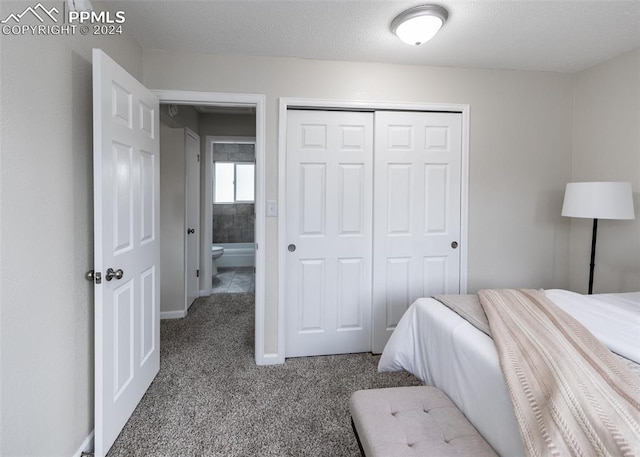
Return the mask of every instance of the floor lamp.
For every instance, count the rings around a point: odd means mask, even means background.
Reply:
[[[567,183],[562,211],[562,216],[584,218],[593,218],[593,223],[591,249],[590,269],[588,293],[592,295],[594,271],[598,219],[630,220],[635,219],[632,189],[631,184],[626,182],[575,182],[577,183]]]

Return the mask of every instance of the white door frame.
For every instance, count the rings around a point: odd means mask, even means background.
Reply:
[[[286,234],[286,142],[287,110],[291,108],[357,110],[375,111],[380,110],[410,111],[451,112],[460,112],[462,116],[462,150],[461,173],[461,209],[460,268],[460,293],[464,295],[467,291],[468,245],[468,194],[469,162],[469,128],[470,106],[466,104],[447,104],[404,102],[353,101],[321,99],[293,98],[281,97],[279,101],[278,164],[278,242],[277,246],[278,258],[278,301],[277,305],[278,321],[278,334],[277,353],[274,363],[285,363],[285,309],[286,265],[284,253],[287,245]]]
[[[194,105],[209,105],[213,106],[228,105],[247,105],[254,106],[256,110],[256,145],[255,149],[256,159],[255,208],[256,213],[255,228],[256,257],[255,292],[255,358],[256,364],[261,365],[273,363],[272,356],[264,352],[265,308],[266,303],[265,284],[265,272],[266,234],[265,213],[266,181],[265,152],[266,96],[262,94],[247,94],[165,90],[151,90],[163,104]]]

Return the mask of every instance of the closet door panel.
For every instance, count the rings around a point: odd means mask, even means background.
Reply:
[[[411,200],[413,176],[413,172],[411,163],[388,163],[386,166],[386,182],[382,184],[383,177],[375,182],[379,185],[383,185],[387,188],[386,197],[387,204],[384,209],[386,216],[388,236],[410,236],[412,228],[411,220],[412,216]]]
[[[279,254],[286,256],[286,350],[285,357],[370,351],[371,345],[372,237],[373,113],[291,110],[287,112],[286,215],[287,250]]]
[[[376,112],[375,118],[373,286],[373,352],[381,352],[401,316],[411,303],[421,297],[445,293],[460,293],[459,279],[460,255],[456,245],[460,240],[461,167],[462,141],[462,116],[458,113],[397,112]]]
[[[425,180],[423,201],[424,207],[422,211],[424,218],[424,235],[427,236],[438,234],[446,233],[447,227],[449,207],[449,164],[426,164],[424,171],[424,180]]]

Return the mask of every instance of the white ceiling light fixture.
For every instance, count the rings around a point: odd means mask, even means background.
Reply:
[[[419,45],[433,38],[447,20],[448,16],[448,12],[444,7],[437,5],[421,5],[409,9],[401,13],[395,17],[391,24],[391,31],[396,35],[404,42],[411,45]]]

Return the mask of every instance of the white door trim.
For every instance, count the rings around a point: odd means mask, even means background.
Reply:
[[[460,112],[462,116],[462,141],[460,227],[461,231],[460,254],[460,294],[467,293],[468,245],[468,189],[469,167],[469,128],[470,108],[469,104],[454,104],[399,102],[369,101],[355,101],[280,97],[279,101],[278,164],[278,242],[277,246],[278,258],[278,301],[277,305],[278,323],[278,331],[277,354],[273,355],[273,363],[285,363],[285,304],[286,264],[284,254],[287,245],[286,236],[286,144],[287,110],[293,108],[359,110],[378,110],[452,112]]]
[[[256,106],[256,183],[255,190],[256,194],[255,203],[256,219],[255,223],[256,261],[255,290],[255,358],[256,364],[261,365],[274,363],[272,354],[265,354],[264,347],[266,295],[265,290],[266,241],[265,206],[266,189],[265,184],[266,180],[265,155],[266,96],[262,94],[246,94],[188,91],[160,90],[152,90],[162,103],[197,105],[209,105],[240,104]]]

